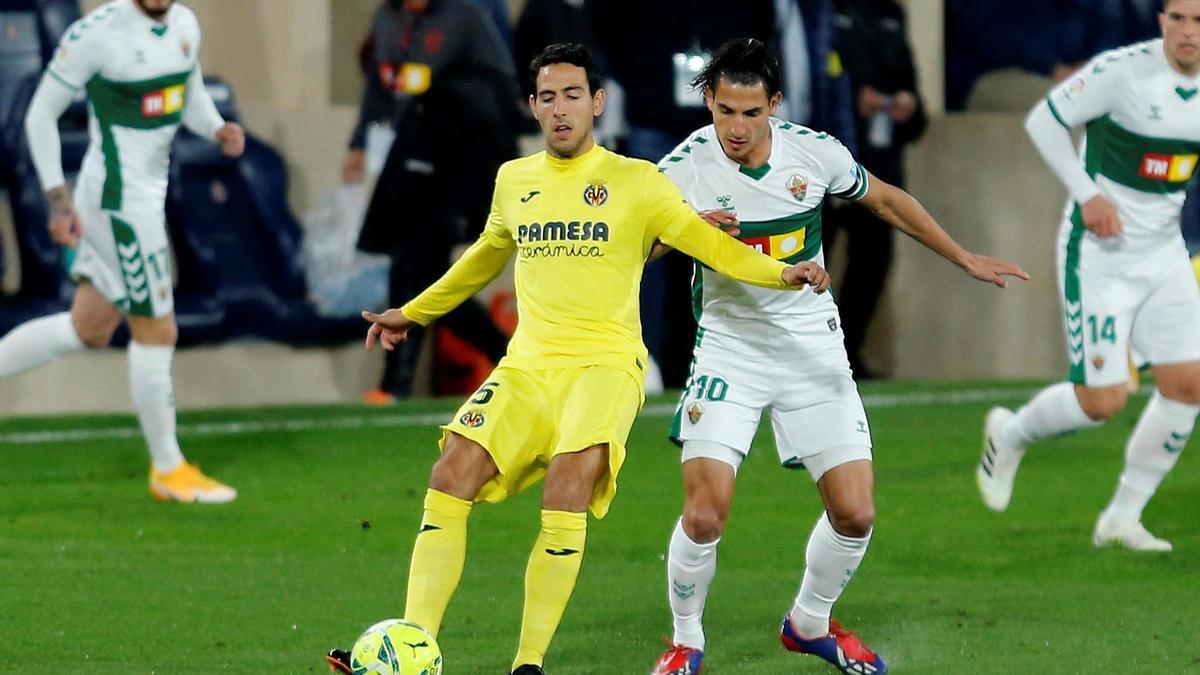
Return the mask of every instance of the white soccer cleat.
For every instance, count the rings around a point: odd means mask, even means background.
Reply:
[[[998,439],[999,429],[1016,415],[1012,411],[1002,407],[993,407],[986,415],[983,438],[983,450],[981,460],[976,472],[977,482],[981,497],[986,506],[993,511],[1004,511],[1010,503],[1016,473],[1025,451],[1024,447],[1002,445]]]
[[[1173,548],[1172,544],[1151,534],[1139,521],[1127,522],[1117,522],[1106,519],[1102,513],[1096,524],[1092,539],[1095,546],[1099,548],[1111,546],[1118,546],[1141,552],[1171,552]]]

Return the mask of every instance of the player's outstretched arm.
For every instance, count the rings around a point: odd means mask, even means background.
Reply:
[[[371,351],[377,341],[388,351],[394,350],[396,345],[407,340],[409,331],[417,324],[408,318],[400,308],[387,309],[382,315],[364,310],[361,314],[363,319],[372,323],[366,335],[365,348],[367,352]]]
[[[73,207],[70,193],[61,166],[61,141],[58,131],[57,121],[70,105],[74,94],[73,90],[51,75],[44,75],[31,100],[25,120],[25,128],[32,159],[49,204],[49,219],[48,226],[53,240],[59,244],[73,248],[77,245],[81,235],[79,218]]]
[[[715,209],[706,211],[701,211],[697,214],[711,225],[717,227],[731,236],[736,237],[740,232],[739,221],[735,213],[722,209]],[[647,258],[647,262],[652,261],[664,255],[674,249],[656,239]]]
[[[1028,280],[1028,274],[1015,264],[1002,260],[969,252],[960,246],[933,218],[917,200],[906,192],[871,175],[868,191],[859,202],[884,221],[960,267],[974,278],[1006,288],[1008,276]]]
[[[737,281],[767,288],[795,290],[810,285],[818,292],[822,292],[829,287],[829,278],[824,269],[812,262],[803,262],[789,266],[739,242],[695,215],[691,214],[681,226],[663,233],[662,238],[665,243],[708,265],[721,274]]]
[[[398,310],[388,310],[400,313],[407,321],[424,326],[443,316],[474,295],[502,272],[515,249],[515,243],[509,238],[501,239],[486,229],[477,240],[447,271],[444,275],[421,293]]]

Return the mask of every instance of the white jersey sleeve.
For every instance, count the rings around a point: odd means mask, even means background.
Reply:
[[[1118,98],[1126,89],[1127,68],[1123,67],[1122,56],[1123,50],[1114,50],[1098,55],[1077,72],[1052,89],[1046,100],[1052,114],[1065,127],[1072,128],[1103,116],[1110,112]]]
[[[56,51],[45,72],[73,90],[82,90],[88,82],[102,67],[107,57],[109,45],[105,39],[103,31],[95,29],[111,19],[114,13],[112,4],[100,8],[72,24],[63,35]]]
[[[663,174],[682,191],[685,195],[689,194],[689,188],[695,180],[695,163],[690,156],[692,151],[689,139],[685,139],[657,163],[658,172]]]
[[[185,23],[193,37],[193,46],[197,55],[197,62],[188,78],[187,87],[187,98],[181,121],[183,125],[197,135],[207,139],[213,139],[217,131],[226,123],[220,115],[204,83],[203,75],[198,56],[201,48],[201,29],[193,13],[189,10],[186,15],[189,20]]]
[[[44,74],[26,112],[25,127],[29,149],[35,169],[44,191],[66,184],[61,162],[61,141],[58,131],[58,120],[70,105],[74,92],[64,84],[49,75]]]
[[[869,180],[867,172],[854,158],[848,149],[835,138],[831,136],[821,140],[823,153],[822,165],[828,172],[828,193],[832,196],[857,202],[866,195],[869,188]]]

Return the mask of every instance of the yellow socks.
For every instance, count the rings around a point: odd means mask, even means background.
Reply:
[[[436,637],[446,608],[460,580],[466,556],[466,525],[473,503],[429,488],[426,494],[422,524],[413,550],[408,579],[405,619],[415,622]]]
[[[542,665],[545,653],[556,630],[575,585],[581,565],[586,537],[587,513],[541,510],[541,531],[536,541],[528,563],[525,581],[525,599],[519,647],[513,668],[526,664]]]

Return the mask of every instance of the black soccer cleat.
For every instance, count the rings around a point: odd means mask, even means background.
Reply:
[[[351,660],[351,655],[349,651],[340,649],[331,649],[325,657],[331,671],[352,675]]]
[[[531,664],[523,664],[513,671],[511,675],[545,675],[545,672],[542,667]]]

